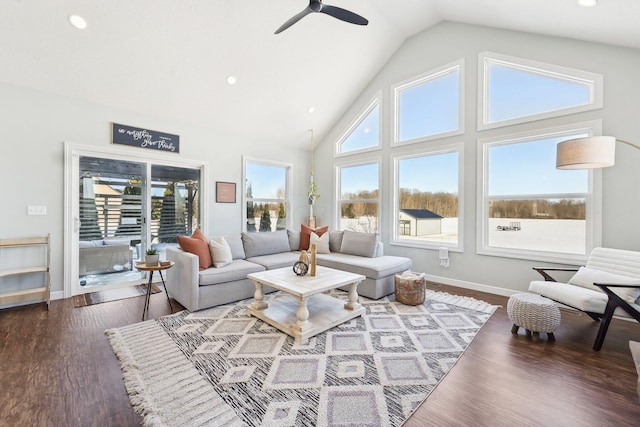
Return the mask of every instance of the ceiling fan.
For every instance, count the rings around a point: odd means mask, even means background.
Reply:
[[[323,13],[346,22],[359,25],[368,25],[368,20],[361,16],[350,11],[338,7],[322,4],[322,0],[309,0],[309,6],[299,13],[291,18],[287,21],[274,32],[278,34],[285,30],[297,22],[305,16],[311,13]]]

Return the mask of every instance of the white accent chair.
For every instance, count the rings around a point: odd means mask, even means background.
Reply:
[[[640,322],[640,252],[599,247],[593,249],[584,267],[576,268],[556,268],[534,267],[534,269],[544,277],[544,281],[531,281],[529,288],[530,292],[541,295],[564,305],[584,312],[596,321],[602,320],[593,348],[596,352],[601,349],[610,323],[613,316],[631,317]],[[558,282],[546,272],[549,271],[576,271],[576,274],[565,283]]]

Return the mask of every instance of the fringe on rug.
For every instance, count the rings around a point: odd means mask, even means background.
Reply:
[[[135,412],[141,415],[145,426],[154,427],[166,427],[161,418],[156,415],[158,411],[152,399],[147,398],[150,394],[147,389],[146,384],[141,375],[140,366],[135,362],[135,358],[132,354],[120,330],[116,329],[110,329],[105,332],[114,351],[119,360],[123,374],[124,383],[132,406]]]
[[[467,308],[483,312],[487,314],[492,314],[498,307],[481,300],[470,297],[454,295],[444,292],[434,291],[427,289],[426,300],[433,300],[445,303],[449,303],[460,307]]]

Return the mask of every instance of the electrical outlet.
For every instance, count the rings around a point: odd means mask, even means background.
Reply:
[[[47,215],[47,206],[33,206],[29,205],[27,210],[27,214],[30,215]]]

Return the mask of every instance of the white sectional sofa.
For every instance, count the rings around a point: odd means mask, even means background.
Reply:
[[[166,284],[169,294],[190,311],[195,311],[252,297],[255,289],[253,283],[246,278],[248,274],[266,270],[292,266],[299,258],[300,232],[288,230],[266,233],[241,233],[224,236],[230,247],[233,260],[230,264],[218,268],[212,267],[200,270],[198,256],[174,247],[167,248],[167,259],[175,262],[175,266],[167,271]],[[331,253],[318,253],[317,258],[318,265],[365,275],[366,279],[358,285],[358,293],[369,298],[378,299],[395,292],[394,276],[412,267],[410,258],[383,255],[383,246],[375,234],[335,231],[330,233],[329,244]],[[275,289],[265,288],[265,292],[271,292]]]

